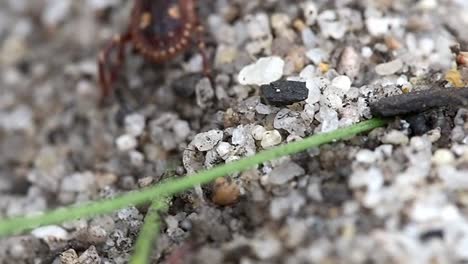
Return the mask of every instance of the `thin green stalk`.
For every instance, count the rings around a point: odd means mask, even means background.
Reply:
[[[161,225],[159,213],[163,211],[167,210],[167,203],[164,199],[158,200],[157,197],[150,207],[147,213],[142,227],[140,230],[135,246],[134,252],[131,258],[130,264],[143,264],[148,263],[151,253],[153,246],[153,244],[159,233],[160,225]]]
[[[138,205],[152,200],[158,197],[168,197],[191,188],[194,186],[208,183],[218,178],[232,173],[244,171],[264,162],[280,157],[300,152],[312,147],[314,147],[340,139],[348,138],[355,135],[384,125],[387,121],[380,119],[372,119],[344,128],[338,129],[332,132],[314,135],[304,139],[275,147],[258,153],[256,155],[244,158],[234,162],[215,167],[209,170],[204,170],[194,174],[179,178],[173,178],[151,187],[128,193],[112,199],[100,200],[70,207],[53,210],[42,214],[27,217],[23,216],[0,220],[0,236],[4,236],[19,233],[40,226],[54,224],[79,218],[86,218],[101,214],[109,213],[113,211],[133,205]]]

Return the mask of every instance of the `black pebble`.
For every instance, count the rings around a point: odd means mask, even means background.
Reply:
[[[430,230],[426,232],[421,234],[420,236],[420,240],[425,242],[426,241],[433,239],[438,239],[442,240],[444,237],[444,231],[442,230],[436,229],[434,230]]]
[[[448,106],[459,107],[468,105],[468,88],[452,89],[439,89],[431,89],[413,92],[406,94],[402,94],[383,98],[375,102],[369,104],[371,112],[375,116],[388,117],[416,113],[420,113],[430,109],[438,108]]]
[[[198,81],[203,78],[203,75],[199,73],[190,73],[192,74],[188,74],[184,75],[177,79],[173,81],[172,85],[171,85],[176,94],[177,95],[181,97],[188,98],[194,95],[195,93],[195,87]]]
[[[265,102],[272,105],[279,106],[289,105],[298,102],[306,100],[308,97],[308,90],[305,82],[287,81],[281,80],[265,85],[261,85],[261,90],[262,96]]]

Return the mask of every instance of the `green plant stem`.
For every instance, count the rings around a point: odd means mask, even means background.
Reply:
[[[127,193],[116,198],[91,202],[75,206],[53,210],[39,215],[12,217],[14,218],[0,220],[0,236],[4,236],[19,233],[40,226],[60,223],[66,221],[81,218],[86,218],[101,214],[109,213],[113,211],[133,205],[138,205],[146,202],[151,201],[157,197],[169,197],[175,194],[186,190],[200,184],[205,184],[218,178],[232,173],[244,171],[257,165],[276,158],[300,152],[312,147],[314,147],[340,139],[348,138],[355,135],[384,125],[387,121],[380,119],[372,119],[344,128],[338,129],[332,132],[314,135],[304,139],[275,147],[258,153],[252,156],[243,158],[237,161],[218,166],[209,170],[204,170],[194,174],[179,178],[172,178],[157,185],[132,192]]]
[[[167,202],[163,199],[159,200],[157,197],[150,207],[146,215],[142,228],[141,228],[134,248],[134,252],[131,258],[130,264],[144,264],[148,263],[151,253],[153,244],[159,233],[159,230],[161,225],[160,212],[167,210]]]

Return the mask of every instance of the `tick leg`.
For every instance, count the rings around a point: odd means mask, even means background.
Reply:
[[[112,85],[116,80],[123,64],[125,59],[125,44],[131,40],[131,36],[129,32],[128,32],[123,35],[118,35],[113,38],[103,49],[100,53],[98,57],[98,69],[99,81],[101,89],[101,101],[110,94],[112,90]],[[112,62],[112,52],[117,48],[116,60]]]
[[[211,78],[212,69],[211,66],[208,55],[206,51],[206,47],[203,34],[204,34],[204,29],[200,24],[196,29],[197,31],[195,35],[195,39],[197,46],[198,49],[202,57],[203,65],[203,74],[206,76]]]

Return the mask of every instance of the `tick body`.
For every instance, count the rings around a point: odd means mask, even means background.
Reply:
[[[196,9],[196,0],[133,0],[134,2],[128,29],[125,33],[115,36],[100,53],[98,58],[99,78],[101,89],[102,99],[111,93],[113,84],[117,79],[125,58],[125,48],[128,43],[147,59],[155,63],[162,63],[174,58],[195,44],[196,44],[201,53],[203,60],[204,73],[208,74],[210,70],[206,55],[204,50],[203,33],[203,29],[200,24]]]

